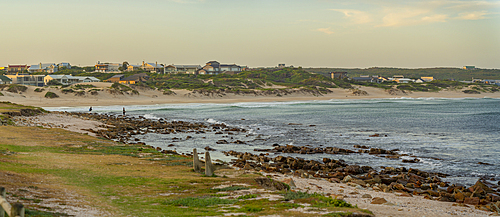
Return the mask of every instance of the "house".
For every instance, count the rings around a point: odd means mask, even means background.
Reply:
[[[5,71],[7,68],[8,67],[0,66],[0,71]]]
[[[381,76],[378,76],[377,81],[377,83],[379,83],[391,81],[389,78]]]
[[[135,84],[139,82],[143,82],[148,80],[152,77],[149,76],[145,73],[141,73],[139,74],[131,75],[131,76],[124,78],[123,79],[119,81],[119,83],[124,84]]]
[[[284,63],[280,63],[279,65],[278,63],[278,68],[285,68],[285,64]]]
[[[11,73],[13,74],[26,71],[30,68],[29,67],[28,65],[8,65],[7,72],[7,73]]]
[[[64,69],[62,68],[71,69],[71,67],[70,63],[66,63],[62,62],[63,63],[58,64],[59,70]]]
[[[40,63],[36,65],[32,65],[29,67],[29,71],[30,73],[39,72],[53,73],[58,71],[59,68],[58,67],[55,63]]]
[[[39,75],[21,74],[17,74],[13,75],[7,75],[5,76],[11,79],[13,84],[28,85],[33,86],[37,86],[41,87],[44,86],[44,79],[45,75]]]
[[[120,67],[123,65],[119,63],[101,63],[99,60],[98,62],[95,66],[95,72],[102,72],[107,73],[114,72],[118,72],[120,71],[119,68]]]
[[[106,80],[105,81],[105,82],[120,83],[120,81],[124,79],[124,75],[122,74],[118,74],[120,75],[115,75],[110,78]]]
[[[215,61],[210,61],[206,63],[206,65],[199,70],[198,74],[217,74],[230,72],[231,73],[236,74],[242,71],[241,67],[235,64],[220,64],[219,62]]]
[[[3,75],[0,75],[0,84],[12,84],[12,79],[9,78]]]
[[[432,77],[421,77],[420,79],[424,81],[425,82],[429,82],[434,80],[434,78]]]
[[[413,79],[405,78],[399,78],[395,80],[397,83],[407,83],[414,82],[414,81]]]
[[[134,71],[139,70],[141,69],[141,65],[128,65],[126,71]]]
[[[466,70],[475,70],[476,69],[475,66],[463,66],[463,69]]]
[[[46,75],[43,80],[45,85],[47,85],[50,81],[55,80],[62,84],[63,85],[69,85],[78,83],[95,82],[99,82],[100,80],[94,77],[88,76],[81,76],[63,75]]]
[[[342,79],[347,78],[347,72],[330,72],[330,75],[332,79]]]
[[[152,63],[145,63],[144,60],[141,66],[141,69],[147,72],[156,73],[163,73],[163,69],[165,67],[161,64],[156,63],[158,62]]]
[[[417,83],[422,83],[426,82],[426,81],[420,78],[420,79],[415,80],[414,82]]]
[[[192,74],[196,74],[199,69],[201,69],[201,66],[199,65],[176,65],[172,64],[165,67],[165,73],[181,73]]]

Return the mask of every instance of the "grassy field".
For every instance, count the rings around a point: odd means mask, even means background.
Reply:
[[[69,210],[75,210],[79,213],[87,213],[91,216],[215,216],[227,213],[243,213],[247,215],[259,215],[282,214],[286,211],[286,216],[317,216],[317,214],[307,214],[289,209],[302,207],[307,203],[310,209],[328,211],[328,216],[342,215],[331,212],[340,211],[344,213],[355,212],[369,212],[323,195],[285,192],[276,191],[272,192],[263,191],[253,179],[262,175],[255,172],[226,169],[216,171],[217,177],[207,177],[192,170],[192,159],[183,156],[165,155],[152,148],[130,144],[124,144],[60,129],[52,129],[37,127],[0,126],[0,185],[7,188],[9,202],[22,202],[27,209],[27,216],[65,216]],[[1,108],[11,111],[9,104],[0,103]],[[269,195],[279,196],[278,200],[269,200]]]

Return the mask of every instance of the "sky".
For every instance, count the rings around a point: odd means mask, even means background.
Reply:
[[[234,63],[251,67],[274,66],[281,62],[292,66],[351,68],[384,67],[418,68],[431,67],[459,67],[470,65],[482,68],[500,68],[500,1],[426,0],[422,1],[406,0],[353,0],[345,1],[323,0],[99,0],[0,0],[0,66],[11,64],[28,64],[69,62],[73,65],[82,66],[94,65],[97,61],[122,63],[139,64],[143,61],[167,64],[203,64],[212,60],[230,64]]]

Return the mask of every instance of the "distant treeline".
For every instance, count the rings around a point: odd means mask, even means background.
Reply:
[[[330,68],[304,68],[306,71],[321,74],[326,76],[330,76],[328,72],[339,71],[348,72],[348,77],[358,77],[361,75],[375,75],[387,77],[391,77],[395,75],[402,75],[407,78],[433,77],[436,79],[444,80],[448,79],[453,80],[466,80],[470,81],[472,78],[477,79],[489,79],[500,80],[500,69],[484,69],[466,70],[459,68],[420,68],[416,69],[394,68],[386,68],[372,67],[374,68],[360,69]]]

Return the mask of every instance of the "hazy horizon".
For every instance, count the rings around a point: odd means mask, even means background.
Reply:
[[[35,1],[31,0],[7,0],[0,3],[4,9],[0,16],[2,31],[0,38],[0,67],[12,64],[28,64],[69,62],[73,65],[88,66],[94,65],[97,61],[106,62],[138,64],[143,61],[167,64],[203,64],[213,59],[223,63],[234,63],[251,67],[266,67],[275,66],[279,63],[307,68],[365,68],[376,67],[409,68],[459,67],[473,65],[479,68],[500,68],[500,1],[485,0],[481,1],[440,0],[428,1],[363,0],[345,1],[321,0],[309,1],[287,0],[256,0],[252,1],[234,0],[153,0],[146,3],[139,1],[90,0],[86,1],[62,0]]]

